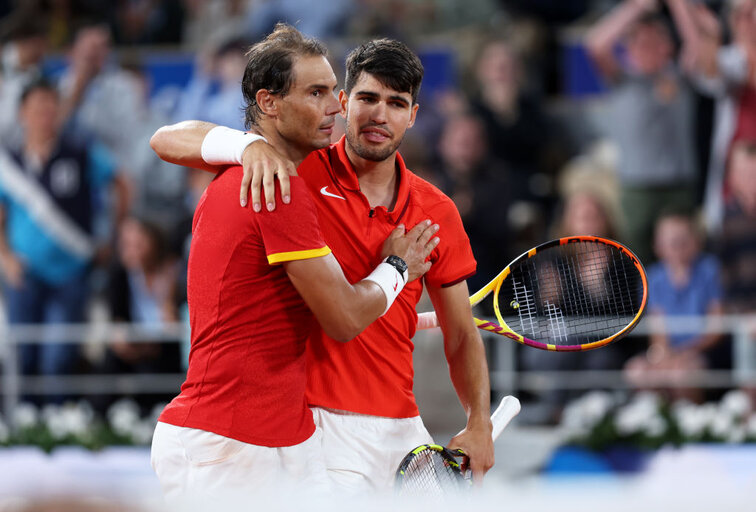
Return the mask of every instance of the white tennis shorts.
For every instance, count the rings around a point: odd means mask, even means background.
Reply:
[[[316,407],[312,409],[314,421],[323,434],[323,454],[332,489],[340,493],[355,494],[363,494],[367,492],[384,492],[392,489],[396,470],[403,457],[410,451],[420,445],[434,442],[424,426],[420,417],[404,418],[389,418],[372,416]]]
[[[253,445],[205,431],[158,422],[153,437],[151,455],[151,464],[157,475],[167,503],[175,504],[221,502],[249,501],[253,496],[257,501],[262,495],[280,496],[283,490],[294,488],[302,495],[327,493],[330,489],[323,460],[321,431],[317,428],[313,435],[304,442],[294,446],[277,448]]]

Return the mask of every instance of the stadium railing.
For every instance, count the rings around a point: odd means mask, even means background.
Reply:
[[[19,370],[18,347],[23,344],[36,343],[76,343],[92,345],[104,345],[113,341],[116,332],[119,340],[135,343],[172,342],[180,343],[187,335],[187,326],[182,323],[167,324],[159,328],[129,324],[96,322],[81,324],[40,324],[9,325],[0,319],[0,360],[2,364],[2,379],[3,411],[6,415],[16,406],[21,396],[55,394],[89,395],[108,394],[170,393],[178,390],[185,374],[88,374],[45,376],[22,376]],[[692,331],[732,335],[732,370],[704,370],[670,376],[668,371],[649,376],[648,384],[670,387],[681,386],[722,389],[741,386],[756,386],[756,315],[708,317],[678,317],[665,319],[665,332],[688,333]],[[520,391],[541,391],[551,389],[623,389],[632,387],[622,370],[537,371],[518,369],[516,353],[517,344],[499,336],[483,333],[492,354],[490,364],[492,389],[496,392],[515,395]],[[437,329],[416,336],[415,343],[441,345],[441,331]],[[629,336],[636,337],[651,334],[654,328],[652,322],[645,318]],[[445,374],[437,378],[449,379]]]

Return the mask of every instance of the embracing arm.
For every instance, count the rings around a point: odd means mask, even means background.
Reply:
[[[251,141],[240,137],[244,132],[224,127],[220,127],[227,134],[232,134],[231,139],[237,142],[222,141],[223,148],[217,148],[217,144],[212,144],[217,153],[227,155],[212,163],[206,162],[203,158],[202,146],[208,133],[219,125],[202,121],[183,121],[178,123],[161,127],[153,135],[150,141],[151,146],[161,159],[178,165],[200,169],[215,173],[230,165],[243,165],[244,175],[240,190],[240,205],[246,207],[250,186],[254,211],[261,211],[261,189],[263,192],[268,211],[275,209],[274,175],[278,177],[283,202],[287,204],[290,193],[289,175],[296,175],[296,166],[273,147],[263,140]],[[242,154],[241,159],[232,155]]]
[[[341,342],[346,342],[354,338],[387,310],[387,302],[396,296],[389,297],[374,280],[376,272],[353,285],[348,282],[337,260],[331,253],[322,257],[284,262],[288,276],[313,313],[327,335]],[[438,238],[433,236],[438,229],[438,225],[431,225],[430,221],[423,221],[405,234],[404,227],[400,226],[392,232],[384,245],[382,256],[397,255],[408,264],[408,282],[422,276],[432,266],[426,259],[438,243]],[[387,283],[390,293],[394,291],[400,292],[405,280],[386,263],[381,263],[384,267],[383,276],[395,280]]]
[[[202,159],[201,148],[203,140],[207,133],[217,125],[202,121],[185,121],[174,124],[160,127],[150,139],[150,145],[160,158],[168,162],[183,166],[206,170],[215,173],[222,169],[222,165],[212,165],[207,163]]]
[[[326,334],[337,341],[346,342],[354,338],[371,323],[381,316],[386,306],[387,298],[376,283],[364,279],[353,285],[348,282],[334,256],[330,254],[323,257],[292,261],[284,264],[290,279],[313,313]]]
[[[491,435],[492,425],[490,419],[490,389],[489,376],[484,347],[479,332],[474,323],[468,296],[467,285],[465,281],[446,288],[427,286],[428,292],[434,306],[444,337],[444,347],[452,382],[467,416],[467,424],[464,430],[451,440],[448,448],[464,450],[470,460],[470,467],[477,482],[481,481],[486,471],[492,467],[494,462],[494,450]]]

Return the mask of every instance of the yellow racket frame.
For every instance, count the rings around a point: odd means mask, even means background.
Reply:
[[[543,350],[565,352],[590,350],[604,346],[619,339],[629,333],[639,322],[646,307],[648,295],[648,287],[646,274],[642,264],[635,254],[622,244],[610,239],[592,236],[573,236],[553,240],[539,245],[522,254],[514,260],[486,285],[470,297],[470,303],[473,308],[492,292],[495,292],[493,301],[494,311],[498,324],[490,321],[474,318],[476,326],[480,329],[507,337],[522,344]],[[641,306],[632,321],[620,331],[613,335],[598,341],[579,345],[558,345],[539,342],[525,337],[513,331],[506,323],[501,314],[498,297],[501,286],[513,267],[522,261],[530,258],[539,252],[551,247],[579,242],[591,242],[604,244],[618,249],[631,260],[641,276],[643,291]]]

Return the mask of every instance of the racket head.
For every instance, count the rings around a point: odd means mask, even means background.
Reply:
[[[430,494],[442,494],[462,492],[470,488],[471,483],[462,473],[461,466],[456,457],[463,456],[461,452],[450,450],[442,446],[434,444],[424,444],[416,448],[406,455],[399,465],[395,475],[395,489],[398,494],[404,496],[426,496]]]
[[[646,274],[642,264],[635,254],[626,247],[613,240],[591,236],[576,236],[552,240],[527,251],[513,261],[495,278],[470,299],[478,302],[493,291],[494,311],[498,324],[475,318],[478,328],[506,336],[525,345],[549,351],[582,351],[602,347],[625,336],[639,322],[646,307],[648,291]]]

